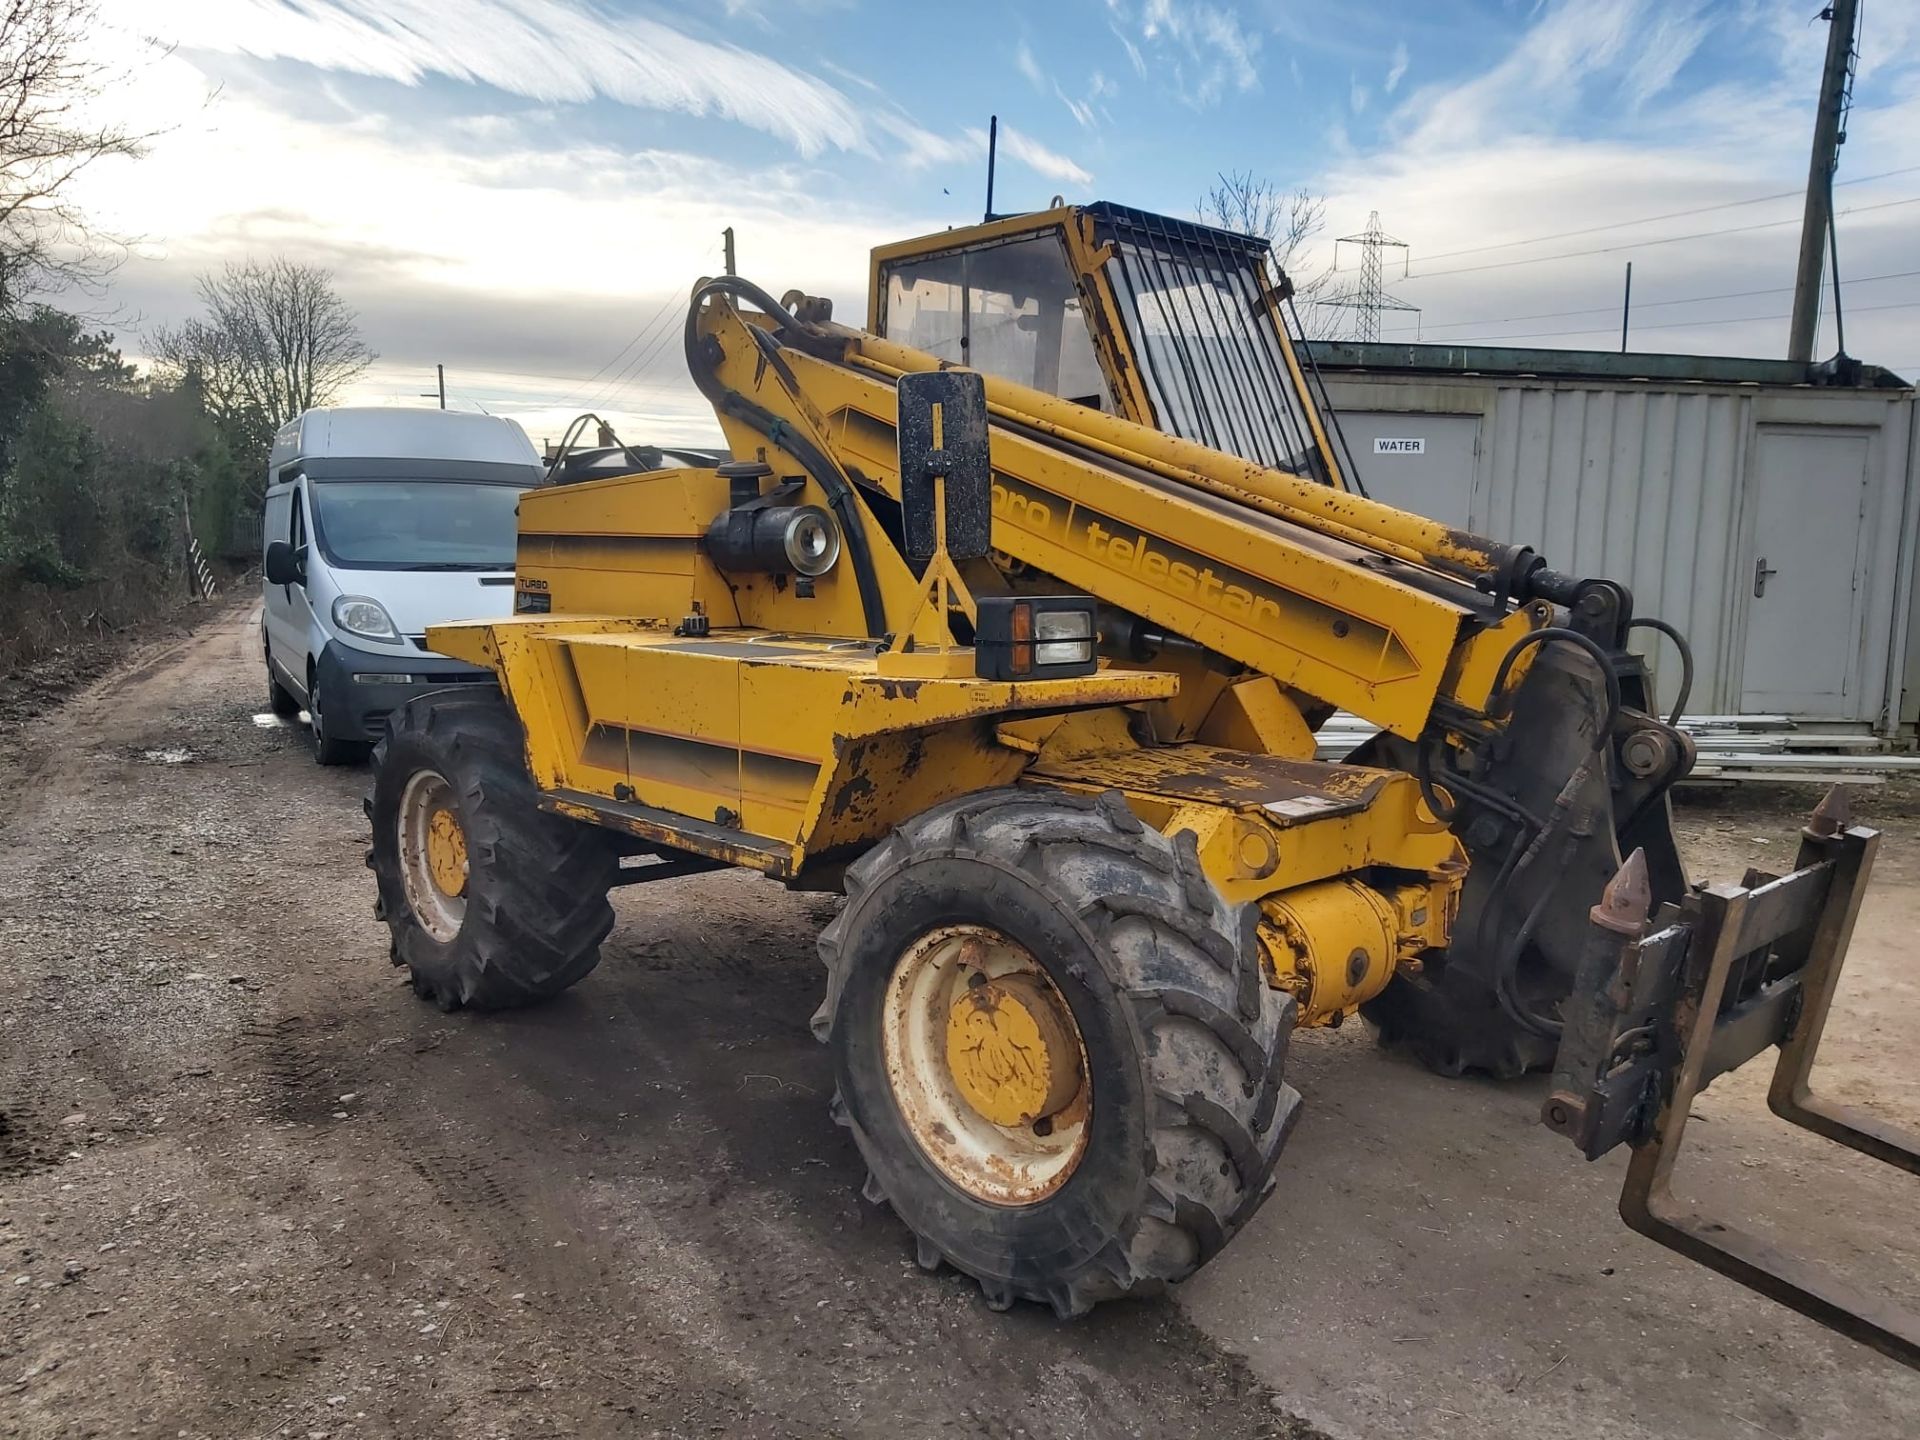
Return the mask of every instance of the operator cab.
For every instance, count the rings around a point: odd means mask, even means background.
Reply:
[[[1262,239],[1104,202],[1007,217],[874,250],[868,328],[889,340],[1266,465],[1348,489],[1323,426],[1296,335],[1286,320],[1291,284],[1271,263],[1270,246]]]

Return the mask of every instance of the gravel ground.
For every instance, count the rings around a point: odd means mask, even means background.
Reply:
[[[1445,1084],[1371,1048],[1356,1028],[1302,1038],[1295,1051],[1308,1109],[1274,1199],[1229,1253],[1171,1301],[1112,1306],[1070,1326],[1031,1306],[995,1316],[958,1276],[920,1274],[898,1222],[856,1200],[860,1164],[827,1115],[828,1063],[806,1030],[820,980],[812,939],[834,903],[730,872],[618,891],[619,920],[600,971],[554,1005],[503,1017],[446,1016],[413,1000],[389,964],[363,861],[362,772],[315,769],[298,729],[264,723],[254,612],[235,602],[195,633],[156,641],[66,702],[0,703],[0,790],[14,797],[0,827],[0,1434],[26,1436],[906,1436],[1911,1436],[1920,1380],[1628,1235],[1610,1212],[1618,1168],[1587,1167],[1535,1123],[1539,1085]],[[1908,1198],[1887,1178],[1766,1130],[1741,1076],[1703,1106],[1704,1197],[1826,1226],[1826,1254],[1875,1267],[1912,1303],[1919,1266]],[[1920,1003],[1906,949],[1920,917],[1920,831],[1908,796],[1876,796],[1891,835],[1857,953],[1853,1007],[1836,1020],[1835,1089],[1920,1114]],[[1682,827],[1717,872],[1788,854],[1799,798],[1690,806]]]

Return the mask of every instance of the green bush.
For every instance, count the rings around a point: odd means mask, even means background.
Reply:
[[[11,318],[0,316],[0,670],[80,630],[115,627],[187,593],[186,539],[189,525],[209,556],[228,555],[250,491],[243,477],[266,457],[238,454],[204,412],[195,389],[140,376],[112,347],[108,336],[87,333],[74,317],[41,306]]]

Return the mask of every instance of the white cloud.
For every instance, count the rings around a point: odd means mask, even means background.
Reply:
[[[1651,0],[1583,0],[1549,9],[1499,63],[1465,83],[1417,90],[1402,106],[1402,119],[1409,143],[1420,149],[1476,142],[1518,126],[1534,126],[1571,110],[1582,97],[1584,81],[1609,70],[1640,34]]]
[[[956,137],[942,136],[904,124],[892,132],[906,147],[902,161],[912,168],[934,165],[960,166],[985,161],[989,137],[985,128],[969,127]],[[1015,127],[1003,122],[998,127],[999,154],[1016,159],[1047,179],[1080,187],[1091,186],[1093,175],[1069,157],[1051,149]],[[891,128],[890,122],[882,121],[883,128]]]
[[[463,0],[454,24],[441,0],[308,0],[294,7],[275,0],[205,0],[169,7],[162,22],[142,0],[108,0],[107,15],[133,29],[154,28],[186,49],[288,60],[415,85],[434,75],[480,84],[545,102],[583,102],[599,96],[640,108],[724,117],[782,139],[808,157],[828,148],[861,149],[869,143],[862,111],[835,87],[762,54],[731,44],[700,40],[648,16],[616,16],[551,0]]]
[[[1026,134],[1008,125],[1002,124],[997,132],[1001,150],[1019,160],[1044,177],[1079,187],[1091,186],[1093,175],[1071,159],[1052,150]],[[986,131],[970,128],[966,133],[973,155],[984,155],[987,139]]]
[[[909,166],[950,152],[951,143],[891,107],[857,103],[829,82],[742,46],[700,39],[644,15],[620,15],[554,0],[461,0],[457,24],[448,24],[445,0],[202,0],[169,8],[162,25],[146,0],[104,0],[104,16],[127,32],[159,30],[158,39],[185,49],[289,61],[416,86],[433,75],[481,85],[553,105],[606,98],[630,107],[723,118],[773,136],[809,159],[831,149],[873,155],[886,137],[900,143]],[[1047,177],[1085,183],[1085,170],[1030,141],[1009,151]]]
[[[1350,76],[1349,99],[1350,108],[1356,115],[1365,111],[1370,97],[1370,89],[1359,82],[1358,76]]]
[[[1640,54],[1631,62],[1623,87],[1628,104],[1637,109],[1668,89],[1678,72],[1695,53],[1711,28],[1708,18],[1698,10],[1683,6],[1673,6],[1661,10],[1651,27],[1643,32]]]
[[[1137,71],[1144,77],[1149,73],[1149,58],[1154,69],[1164,73],[1184,102],[1201,109],[1217,102],[1229,88],[1243,92],[1257,89],[1260,37],[1246,28],[1236,10],[1198,0],[1144,0],[1130,16],[1122,4],[1110,2],[1110,9],[1140,37],[1138,46],[1115,27]]]
[[[1018,42],[1015,52],[1015,64],[1020,73],[1036,88],[1046,88],[1046,79],[1028,43],[1023,39]]]
[[[141,161],[108,163],[77,181],[74,198],[105,227],[147,237],[113,279],[111,297],[129,354],[142,354],[141,333],[198,311],[192,288],[198,273],[250,255],[280,254],[329,267],[381,359],[353,398],[415,402],[437,362],[447,363],[453,395],[554,434],[572,411],[591,399],[631,438],[696,442],[714,436],[712,413],[686,380],[674,323],[693,280],[720,270],[720,229],[734,226],[742,271],[779,293],[792,286],[834,298],[841,316],[863,319],[867,253],[874,244],[940,229],[958,215],[916,212],[887,195],[866,203],[835,194],[817,171],[798,163],[749,169],[669,149],[628,152],[571,141],[539,111],[482,121],[480,142],[450,124],[424,129],[362,112],[346,124],[322,106],[291,115],[275,92],[234,84],[208,105],[211,77],[181,50],[142,69],[138,85],[113,98],[131,113],[167,127]],[[641,363],[623,376],[626,360],[589,387],[582,383],[645,325],[655,325]],[[1057,173],[1077,166],[1002,129],[1003,148]],[[940,142],[969,165],[984,153],[984,136]]]
[[[1383,90],[1388,95],[1392,95],[1407,72],[1410,62],[1408,47],[1403,40],[1395,45],[1389,69],[1383,82]]]
[[[1826,32],[1795,21],[1811,38],[1777,32],[1771,53],[1702,87],[1682,84],[1682,67],[1705,47],[1762,33],[1757,14],[1718,15],[1641,0],[1587,0],[1545,8],[1507,52],[1455,84],[1417,88],[1390,114],[1384,141],[1334,159],[1309,185],[1327,196],[1328,234],[1351,234],[1375,208],[1387,230],[1412,243],[1411,277],[1389,282],[1395,296],[1424,308],[1420,320],[1388,318],[1389,338],[1609,348],[1617,345],[1622,270],[1634,261],[1634,348],[1778,357],[1784,350],[1813,97]],[[1843,187],[1838,197],[1849,352],[1882,364],[1920,366],[1920,308],[1886,309],[1914,299],[1911,280],[1869,280],[1909,270],[1919,205],[1869,209],[1912,198],[1919,188],[1911,175]],[[1920,122],[1920,43],[1882,57],[1875,81],[1861,88],[1842,158],[1842,180],[1910,167]],[[1578,235],[1570,233],[1670,212],[1700,212]],[[1301,270],[1326,264],[1331,248],[1324,236]],[[1829,321],[1820,348],[1835,343]]]

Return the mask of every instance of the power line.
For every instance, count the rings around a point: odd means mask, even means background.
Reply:
[[[1569,238],[1689,216],[1802,196],[1803,190],[1794,190],[1705,206],[1534,237],[1443,252],[1427,256],[1427,260],[1439,260]],[[1920,171],[1920,166],[1911,166],[1838,182],[1835,185],[1857,185]]]
[[[634,365],[630,367],[629,378],[615,383],[614,394],[624,389],[642,388],[659,383],[639,381],[638,377],[644,374],[648,365],[661,354],[669,341],[681,336],[682,328],[678,326],[668,326],[656,338],[650,347],[641,355],[637,357]]]
[[[1407,333],[1410,329],[1419,331],[1456,329],[1470,326],[1504,324],[1550,318],[1568,318],[1591,314],[1614,314],[1618,308],[1617,304],[1569,311],[1536,313],[1516,316],[1480,318],[1415,327],[1397,327],[1382,333]],[[1793,286],[1769,288],[1665,300],[1636,302],[1635,312],[1647,309],[1704,303],[1735,298],[1747,298],[1792,292]],[[1920,269],[1851,278],[1845,282],[1849,287],[1881,281],[1920,276]]]
[[[1630,242],[1586,250],[1510,260],[1432,272],[1409,277],[1415,279],[1433,278],[1612,253],[1620,251],[1800,224],[1801,216],[1788,219]],[[1893,201],[1852,207],[1836,213],[1841,215],[1864,213],[1920,203],[1920,195]]]
[[[673,305],[676,297],[670,292],[662,301],[652,317],[641,326],[619,352],[602,365],[593,375],[581,382],[579,391],[569,393],[559,404],[563,406],[569,403],[579,394],[591,387],[610,369],[621,361],[640,340],[642,335]]]
[[[677,311],[671,298],[663,305],[653,324],[636,337],[637,348],[632,359],[614,376],[583,402],[584,408],[591,409],[601,404],[631,379],[639,374],[642,368],[658,352],[659,344],[674,330],[668,323]]]

